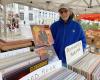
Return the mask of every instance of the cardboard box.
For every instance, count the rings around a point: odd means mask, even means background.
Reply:
[[[100,41],[97,41],[95,44],[96,48],[100,49]]]
[[[94,44],[94,37],[92,36],[86,36],[87,44],[90,45]]]

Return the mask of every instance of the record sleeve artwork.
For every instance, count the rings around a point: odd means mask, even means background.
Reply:
[[[35,52],[39,54],[42,61],[43,60],[47,58],[51,59],[55,57],[56,56],[57,56],[53,47],[54,46],[48,46],[50,47],[45,46],[35,49]]]
[[[50,29],[48,25],[34,25],[31,27],[32,29],[31,28],[34,40],[35,46],[41,46],[48,45],[46,46],[51,45],[53,44],[53,40],[52,35]]]
[[[40,59],[43,60],[47,59],[48,57],[48,52],[46,48],[47,47],[42,47],[38,48],[34,51],[40,55]]]

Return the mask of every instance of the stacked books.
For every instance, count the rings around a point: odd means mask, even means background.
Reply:
[[[74,71],[83,75],[88,79],[86,80],[92,80],[92,74],[93,72],[100,63],[100,56],[93,54],[90,53],[86,55],[85,53],[85,56],[84,56],[80,59],[74,63],[73,64],[69,64],[68,68],[73,70]],[[100,67],[100,66],[99,65],[99,67]]]
[[[24,53],[26,54],[19,54],[14,56],[8,57],[4,59],[0,59],[0,72],[4,74],[10,72],[14,70],[25,66],[30,64],[32,60],[33,63],[39,61],[40,59],[39,55],[35,54],[37,53],[29,52]]]
[[[3,80],[18,80],[23,77],[32,72],[33,71],[34,71],[48,64],[48,61],[46,60],[41,61],[37,62],[33,62],[35,61],[31,59],[30,62],[31,63],[27,65],[22,67],[22,68],[14,70],[14,71],[7,73],[3,75]],[[27,64],[29,61],[26,61]],[[22,64],[21,62],[20,66]],[[25,63],[25,62],[24,61],[24,63]]]
[[[27,52],[23,54],[18,54],[14,56],[3,58],[0,59],[0,72],[2,75],[3,76],[4,76],[11,73],[16,72],[18,71],[16,70],[18,70],[25,67],[26,66],[30,66],[28,65],[34,64],[40,61],[40,56],[38,54],[31,52]],[[2,52],[2,54],[3,54],[3,53]],[[7,78],[7,80],[8,80],[8,79]]]
[[[87,79],[83,76],[72,71],[67,69],[67,68],[62,67],[61,69],[60,67],[60,69],[56,71],[56,70],[53,72],[49,74],[48,74],[47,78],[46,76],[41,77],[39,80],[85,80]]]

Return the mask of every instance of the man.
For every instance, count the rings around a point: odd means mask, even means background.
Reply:
[[[58,10],[60,17],[59,21],[55,22],[51,25],[51,30],[54,40],[54,48],[56,52],[59,59],[62,60],[63,65],[66,66],[65,50],[65,47],[70,45],[78,41],[82,40],[83,48],[84,50],[86,47],[86,40],[85,35],[82,29],[82,28],[79,23],[76,22],[72,20],[73,16],[74,15],[70,13],[72,13],[69,9],[65,7],[62,7]]]

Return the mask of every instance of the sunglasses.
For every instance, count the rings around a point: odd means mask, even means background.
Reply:
[[[67,11],[69,10],[60,10],[59,12],[60,14],[65,13],[69,12]]]

